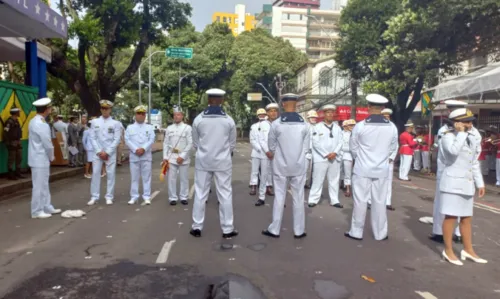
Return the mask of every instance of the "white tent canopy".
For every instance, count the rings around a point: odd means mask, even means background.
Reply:
[[[475,95],[480,95],[481,97],[485,93],[495,92],[500,90],[500,62],[488,65],[478,70],[443,83],[429,90],[434,90],[433,102],[439,102],[450,99],[465,98]]]

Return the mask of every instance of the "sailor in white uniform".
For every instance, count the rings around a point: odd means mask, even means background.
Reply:
[[[268,118],[267,120],[270,126],[279,116],[279,105],[275,103],[271,103],[266,106],[266,110]],[[268,172],[267,187],[266,194],[270,196],[275,196],[275,194],[273,190],[273,165],[274,164],[270,163],[270,168]]]
[[[111,110],[113,106],[113,102],[106,100],[100,100],[101,112],[101,116],[93,120],[90,129],[90,138],[95,154],[92,166],[93,170],[91,182],[91,198],[87,205],[94,205],[100,198],[101,169],[103,164],[106,164],[107,178],[107,191],[105,196],[106,204],[113,205],[116,168],[116,151],[120,141],[122,133],[121,131],[122,125],[111,117]]]
[[[428,236],[432,240],[439,243],[443,243],[443,239],[442,224],[444,220],[444,216],[439,212],[440,202],[440,189],[437,187],[435,193],[433,213],[433,225],[432,234]],[[444,153],[442,150],[441,141],[444,134],[446,132],[453,130],[453,125],[448,119],[443,126],[438,130],[437,139],[438,154],[437,159],[436,186],[440,186],[440,181],[443,171],[445,167],[444,160],[445,158]],[[466,102],[455,100],[446,100],[445,104],[450,113],[458,109],[465,108],[467,104]],[[458,226],[453,237],[455,242],[461,242],[461,237],[460,232]]]
[[[346,232],[344,236],[357,240],[362,240],[367,208],[367,202],[370,198],[372,202],[371,213],[371,224],[375,240],[384,240],[388,238],[387,212],[386,207],[387,193],[389,181],[389,160],[397,147],[398,141],[398,132],[396,126],[384,117],[381,113],[383,106],[389,102],[385,97],[377,94],[371,94],[366,97],[368,102],[370,116],[356,125],[353,130],[350,142],[351,153],[355,161],[352,180],[354,207],[353,211],[350,231]]]
[[[311,138],[310,147],[308,152],[306,155],[306,166],[307,170],[306,179],[306,183],[305,187],[306,189],[310,189],[311,188],[313,179],[312,180],[313,170],[312,144],[312,140]],[[318,113],[314,110],[310,110],[307,114],[307,119],[309,127],[310,135],[311,137],[312,135],[314,127],[317,125]]]
[[[265,109],[258,109],[257,114],[259,121],[251,126],[250,135],[250,142],[252,146],[251,159],[252,157],[252,170],[250,182],[251,190],[249,195],[256,195],[257,191],[257,184],[259,180],[259,168],[260,170],[260,176],[259,197],[254,206],[261,206],[265,204],[266,187],[270,162],[268,155],[272,154],[270,153],[268,145],[268,137],[270,129],[270,123],[265,119],[267,114]]]
[[[344,177],[344,184],[346,189],[345,194],[346,197],[350,197],[352,193],[351,182],[352,178],[352,174],[353,160],[350,149],[350,140],[353,128],[357,122],[353,119],[345,120],[342,125],[344,129],[342,132],[342,166]]]
[[[192,215],[193,219],[193,223],[190,234],[196,237],[201,237],[205,216],[206,203],[210,190],[212,179],[215,176],[215,186],[219,203],[219,211],[220,223],[223,234],[223,238],[230,238],[238,235],[238,231],[234,229],[233,220],[232,187],[232,163],[231,154],[235,148],[236,144],[236,128],[234,120],[224,112],[221,106],[224,99],[225,91],[218,89],[211,89],[207,91],[209,107],[206,109],[194,119],[192,131],[193,139],[193,144],[196,150],[195,167],[195,193],[193,211]]]
[[[176,205],[179,197],[182,205],[188,205],[189,190],[189,169],[191,152],[193,147],[192,132],[192,128],[183,122],[184,115],[182,111],[179,107],[174,107],[174,123],[166,128],[163,146],[163,154],[164,164],[168,161],[169,165],[168,176],[168,193],[170,205]],[[177,194],[177,176],[179,176],[180,186],[179,196]]]
[[[154,126],[145,123],[147,107],[142,105],[141,105],[134,108],[135,116],[135,123],[128,126],[125,132],[125,142],[129,150],[129,155],[131,179],[131,185],[130,194],[131,198],[128,204],[131,205],[135,204],[139,199],[139,180],[142,178],[143,191],[142,198],[147,206],[151,203],[151,188],[152,166],[152,149],[155,139]]]
[[[483,197],[485,193],[484,181],[480,171],[476,150],[477,150],[477,137],[470,133],[472,126],[472,122],[475,118],[472,112],[465,108],[459,108],[450,113],[449,119],[454,122],[454,129],[445,132],[441,139],[441,149],[444,158],[443,161],[444,167],[438,187],[440,190],[440,199],[439,212],[446,216],[442,226],[445,248],[442,253],[443,258],[453,264],[460,266],[464,264],[458,259],[453,251],[452,238],[455,227],[458,217],[460,217],[460,229],[462,233],[464,248],[461,252],[461,260],[469,259],[477,263],[487,263],[487,261],[481,258],[475,253],[472,243],[472,229],[471,220],[473,213],[474,197],[477,187],[479,198]]]
[[[339,190],[340,168],[342,157],[341,155],[343,143],[342,131],[339,126],[334,120],[336,105],[324,105],[323,109],[325,118],[323,122],[314,127],[312,137],[312,150],[314,167],[313,182],[309,196],[308,203],[309,208],[315,207],[320,201],[325,178],[326,176],[328,183],[328,189],[330,200],[330,205],[337,208],[343,208],[339,201]]]
[[[275,192],[276,192],[273,207],[273,220],[269,227],[261,233],[269,237],[278,238],[280,235],[281,225],[287,191],[287,186],[289,181],[293,200],[293,210],[294,236],[299,239],[306,236],[305,227],[304,186],[306,177],[305,160],[305,156],[310,145],[310,136],[309,129],[303,118],[296,111],[296,107],[298,96],[294,94],[284,94],[281,100],[285,111],[280,118],[272,123],[269,135],[269,146],[270,150],[273,154],[272,162],[274,171],[273,175]]]
[[[54,149],[51,138],[51,130],[45,119],[51,114],[51,98],[43,98],[32,103],[36,110],[37,114],[29,123],[28,165],[30,166],[32,175],[32,184],[31,217],[41,219],[48,218],[55,214],[61,213],[61,209],[55,209],[51,203],[51,196],[49,187],[50,169],[50,164],[54,159]]]

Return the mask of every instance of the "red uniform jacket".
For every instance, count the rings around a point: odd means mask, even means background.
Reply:
[[[485,139],[484,138],[481,142],[481,152],[478,159],[480,161],[484,161],[486,160],[486,156],[490,154],[491,150],[492,143],[485,141]]]
[[[431,136],[430,139],[428,134],[426,134],[422,136],[423,142],[427,144],[423,145],[421,145],[421,151],[428,152],[430,149],[430,147],[433,143],[433,139]]]
[[[411,155],[415,154],[413,149],[418,145],[416,141],[414,141],[414,137],[409,133],[405,131],[401,134],[399,139],[400,143],[400,147],[399,152],[400,155]]]

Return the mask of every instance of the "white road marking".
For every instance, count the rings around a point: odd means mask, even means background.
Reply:
[[[245,155],[241,154],[242,157],[245,157]]]
[[[194,189],[195,185],[193,184],[190,189],[189,194],[189,199],[193,200],[194,193]]]
[[[475,203],[475,205],[474,203],[475,208],[483,209],[484,210],[489,211],[496,214],[500,214],[500,211],[493,209],[489,207],[484,207],[486,206],[479,205]]]
[[[169,241],[164,244],[160,252],[156,261],[157,264],[163,264],[167,262],[169,254],[176,240],[174,240],[176,239]]]
[[[154,191],[151,197],[151,201],[161,192],[157,190],[158,191]]]
[[[427,299],[439,299],[430,293],[428,292],[415,291],[415,293],[416,293],[422,297],[422,298]]]
[[[251,160],[247,160],[251,163],[253,161]]]

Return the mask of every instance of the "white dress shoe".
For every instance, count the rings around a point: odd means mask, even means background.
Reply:
[[[144,204],[146,205],[150,205],[151,204],[151,200],[144,200]]]
[[[443,259],[444,259],[450,263],[458,266],[462,266],[463,264],[460,260],[456,259],[458,260],[451,260],[446,254],[444,250],[443,249],[442,255]]]
[[[52,217],[52,215],[44,212],[42,212],[37,215],[32,216],[33,219],[44,219]]]
[[[59,214],[63,211],[60,209],[55,209],[51,211],[50,214]]]
[[[464,261],[468,259],[469,259],[476,263],[484,264],[488,263],[488,261],[484,259],[478,258],[473,257],[473,256],[466,252],[467,251],[462,250],[460,256],[461,254],[461,260]]]
[[[113,204],[113,200],[106,200],[106,204],[108,205],[112,205]]]
[[[97,202],[97,200],[92,199],[86,204],[90,206],[91,206],[96,204]]]
[[[129,205],[133,205],[137,202],[136,201],[131,199],[128,203]]]

